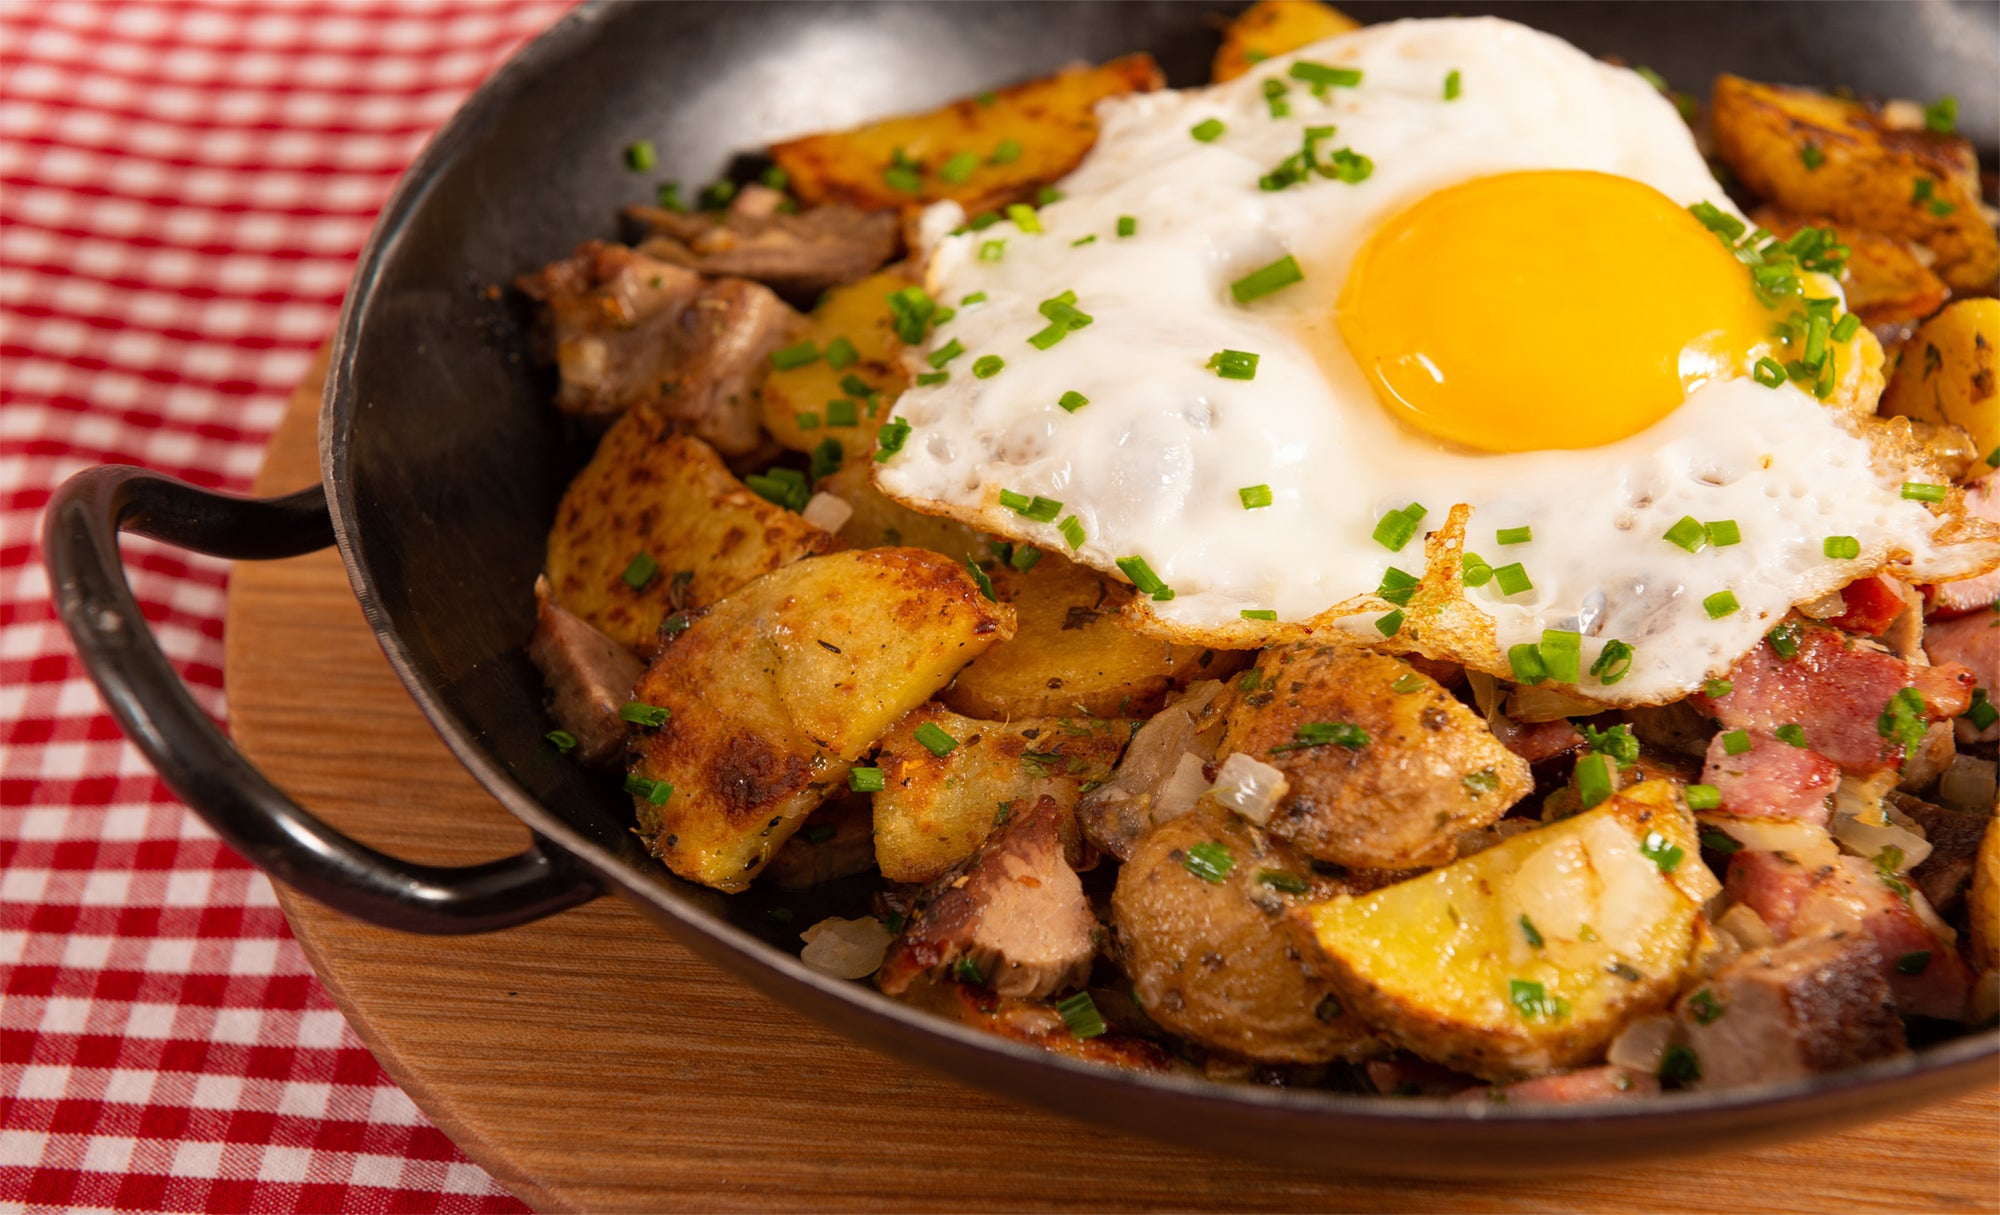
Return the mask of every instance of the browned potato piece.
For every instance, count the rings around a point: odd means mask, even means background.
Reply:
[[[852,549],[905,546],[922,548],[961,560],[970,555],[984,556],[988,551],[985,542],[972,530],[953,520],[923,514],[885,496],[872,484],[869,460],[863,459],[818,482],[816,489],[833,494],[853,508],[853,515],[837,530],[841,544]]]
[[[1160,88],[1165,79],[1149,55],[1135,53],[1096,67],[1080,66],[994,92],[957,100],[933,112],[886,119],[847,131],[809,136],[773,146],[770,154],[789,175],[792,191],[807,204],[842,202],[868,209],[914,208],[948,198],[962,203],[970,214],[1031,196],[1035,188],[1069,173],[1092,147],[1099,131],[1093,108],[1102,98]],[[898,154],[917,165],[914,190],[899,189],[884,176],[897,166]],[[975,157],[977,165],[961,183],[946,182],[938,173],[957,156]]]
[[[1951,293],[1909,242],[1857,229],[1839,229],[1840,240],[1850,250],[1842,280],[1848,308],[1876,333],[1899,337],[1941,308]],[[1803,226],[1830,227],[1835,222],[1825,217],[1800,217],[1766,207],[1752,213],[1753,221],[1781,237],[1790,237]]]
[[[661,624],[670,616],[707,606],[763,574],[809,555],[827,552],[837,546],[834,536],[747,490],[708,445],[697,439],[673,434],[671,424],[647,406],[629,409],[603,438],[592,460],[567,487],[549,538],[546,565],[559,605],[641,655],[659,650]],[[657,569],[635,589],[625,577],[642,553]]]
[[[893,268],[829,291],[809,315],[797,340],[812,342],[823,351],[843,337],[854,349],[857,361],[837,368],[824,357],[800,367],[772,370],[763,383],[761,405],[764,428],[782,446],[795,451],[811,451],[830,438],[839,441],[849,461],[874,451],[878,427],[888,420],[888,410],[907,383],[895,356],[898,346],[886,300],[890,294],[911,284],[911,279]],[[837,425],[830,418],[829,402],[850,401],[855,417],[853,424]],[[874,389],[873,397],[862,397],[841,384],[851,376]],[[815,424],[802,426],[802,415]]]
[[[1100,717],[1146,717],[1158,711],[1168,693],[1201,678],[1220,678],[1243,666],[1243,655],[1145,638],[1126,627],[1117,613],[1132,596],[1130,587],[1048,553],[1025,574],[1004,566],[991,573],[997,595],[1018,612],[1019,630],[1012,642],[995,647],[968,667],[940,699],[951,708],[971,716],[995,719],[1080,713]]]
[[[1333,7],[1313,0],[1259,0],[1233,18],[1223,32],[1223,40],[1214,57],[1211,78],[1218,83],[1242,76],[1257,62],[1288,53],[1315,42],[1357,29],[1362,25]]]
[[[2000,817],[1989,818],[1983,834],[1968,895],[1971,957],[1975,967],[1981,971],[2000,969]]]
[[[1112,900],[1112,916],[1120,955],[1138,1001],[1156,1024],[1208,1047],[1260,1062],[1305,1063],[1358,1059],[1386,1052],[1390,1044],[1345,1010],[1332,988],[1303,954],[1284,921],[1295,896],[1321,902],[1343,892],[1341,884],[1316,874],[1306,856],[1231,814],[1202,810],[1162,823],[1142,838],[1119,874]]]
[[[1011,633],[1012,612],[985,599],[962,567],[936,554],[906,548],[832,554],[788,565],[727,596],[666,647],[635,688],[634,699],[669,710],[669,720],[637,738],[631,776],[672,786],[660,805],[635,792],[641,828],[652,849],[676,874],[727,892],[741,891],[847,772],[848,765],[898,719],[933,694],[968,658]]]
[[[2000,276],[2000,241],[1980,209],[1976,154],[1964,138],[1892,128],[1867,106],[1808,90],[1761,84],[1727,74],[1717,77],[1712,98],[1713,129],[1718,153],[1746,186],[1782,209],[1800,214],[1829,216],[1836,224],[1918,243],[1935,253],[1937,274],[1956,292],[1990,292]]]
[[[1269,648],[1258,659],[1256,687],[1241,691],[1229,710],[1219,757],[1242,751],[1283,771],[1291,787],[1265,826],[1317,858],[1359,868],[1405,869],[1435,866],[1453,860],[1458,833],[1492,823],[1534,787],[1527,763],[1500,743],[1479,717],[1426,676],[1393,657],[1348,646],[1297,643]],[[1367,735],[1359,745],[1320,741],[1312,727],[1356,726]]]
[[[973,854],[1009,809],[1046,795],[1055,799],[1064,815],[1073,809],[1085,784],[1105,781],[1137,723],[1120,720],[1020,718],[1008,723],[971,719],[931,702],[910,713],[880,741],[876,763],[883,771],[887,787],[873,796],[876,863],[890,882],[928,882]],[[942,731],[957,744],[941,757],[916,740],[917,730],[927,725]]]
[[[1971,299],[1955,302],[1920,327],[1903,346],[1880,405],[1880,413],[1938,425],[1955,425],[1968,433],[1981,457],[2000,448],[2000,299]],[[1991,466],[1975,460],[1973,474],[1992,474]]]

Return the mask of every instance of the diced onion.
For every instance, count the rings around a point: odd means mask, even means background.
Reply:
[[[1802,604],[1797,605],[1797,610],[1802,614],[1816,620],[1825,620],[1843,615],[1847,609],[1844,597],[1838,589]]]
[[[1738,904],[1733,906],[1718,919],[1715,925],[1717,931],[1735,940],[1745,951],[1766,948],[1776,943],[1776,938],[1767,924],[1753,909],[1746,905]]]
[[[1646,1075],[1657,1075],[1665,1051],[1677,1035],[1676,1019],[1664,1014],[1653,1014],[1635,1020],[1613,1040],[1607,1052],[1607,1061],[1614,1065]]]
[[[1289,783],[1281,771],[1241,751],[1228,756],[1220,767],[1210,796],[1219,805],[1260,826],[1267,824],[1276,806],[1289,791]]]
[[[1602,703],[1569,694],[1551,687],[1523,686],[1515,689],[1506,699],[1506,713],[1514,721],[1525,724],[1536,724],[1576,717],[1590,716],[1603,712],[1608,707]]]
[[[854,507],[839,496],[826,492],[818,492],[813,495],[800,513],[803,520],[826,531],[837,533],[854,514]]]
[[[1890,770],[1878,774],[1864,781],[1853,777],[1842,777],[1834,796],[1834,812],[1836,816],[1845,815],[1867,824],[1883,826],[1889,822],[1884,806],[1884,799],[1897,780],[1895,772]]]
[[[1833,863],[1839,857],[1839,850],[1825,829],[1795,820],[1721,818],[1703,819],[1704,824],[1718,828],[1749,850],[1763,852],[1786,852],[1808,867],[1817,868]]]
[[[1209,790],[1210,784],[1204,774],[1205,762],[1197,755],[1190,752],[1182,754],[1172,774],[1160,785],[1153,802],[1151,817],[1155,824],[1179,817],[1191,811],[1201,796]]]
[[[1830,828],[1832,836],[1857,856],[1872,858],[1891,847],[1901,849],[1903,860],[1897,872],[1907,872],[1931,855],[1932,847],[1916,824],[1905,818],[1902,823],[1891,820],[1878,825],[1863,820],[1836,808]]]
[[[1946,807],[1966,812],[1992,814],[1996,809],[1996,798],[2000,796],[2000,764],[1968,755],[1958,755],[1941,777],[1938,786],[1938,797]]]
[[[887,927],[879,920],[869,917],[850,919],[832,917],[815,923],[800,935],[806,944],[800,955],[801,961],[817,972],[841,979],[860,979],[871,975],[881,966],[892,939]]]

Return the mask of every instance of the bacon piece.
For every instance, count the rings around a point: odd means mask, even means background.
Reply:
[[[1838,630],[1792,620],[1783,626],[1795,639],[1796,649],[1791,658],[1781,657],[1768,638],[1739,661],[1729,678],[1734,690],[1722,697],[1695,696],[1696,707],[1719,719],[1726,730],[1740,728],[1770,733],[1787,724],[1801,727],[1809,746],[1851,775],[1867,775],[1897,766],[1903,758],[1901,742],[1883,735],[1876,724],[1893,697],[1905,687],[1915,687],[1923,697],[1928,721],[1946,720],[1963,712],[1969,704],[1974,675],[1957,663],[1930,667],[1911,665],[1887,653],[1859,645]]]
[[[1983,611],[2000,600],[2000,568],[1979,576],[1926,588],[1932,616],[1938,618],[1948,618]],[[1967,516],[2000,525],[2000,474],[1991,474],[1967,487],[1964,498]]]
[[[1752,749],[1735,756],[1727,753],[1726,732],[1718,733],[1709,745],[1701,780],[1720,792],[1720,813],[1736,817],[1790,819],[1824,827],[1831,821],[1830,797],[1841,779],[1838,766],[1811,749],[1795,747],[1760,731],[1747,731]]]
[[[1900,1013],[1956,1020],[1965,1018],[1972,977],[1922,893],[1901,878],[1887,879],[1862,858],[1846,857],[1814,869],[1783,853],[1743,851],[1733,855],[1724,886],[1730,897],[1756,911],[1781,941],[1813,936],[1860,932],[1869,938],[1880,955],[1881,966]]]
[[[1505,717],[1492,723],[1494,733],[1507,748],[1532,764],[1555,758],[1581,746],[1584,740],[1567,719],[1533,724],[1518,724]]]
[[[1852,582],[1839,593],[1846,608],[1841,614],[1827,619],[1826,623],[1850,632],[1879,637],[1895,620],[1906,605],[1893,579],[1879,575]]]
[[[1933,622],[1927,627],[1923,647],[1933,663],[1942,668],[1960,664],[1972,672],[1979,687],[1987,689],[1988,698],[2000,704],[2000,612],[1986,611],[1949,620]],[[1962,720],[1955,723],[1959,741],[1966,744],[2000,739],[2000,720],[1982,730],[1975,729],[1970,721]]]

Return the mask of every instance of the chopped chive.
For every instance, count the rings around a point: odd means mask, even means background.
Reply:
[[[1503,596],[1510,596],[1532,590],[1533,585],[1520,562],[1493,569],[1493,580]]]
[[[1221,378],[1246,381],[1254,380],[1260,359],[1259,354],[1226,349],[1211,356],[1206,365]]]
[[[917,386],[934,386],[948,382],[951,376],[948,371],[937,371],[920,373],[915,377],[914,381]]]
[[[851,373],[842,377],[839,385],[842,391],[858,398],[864,398],[875,394],[877,390],[865,380]]]
[[[1699,834],[1701,846],[1724,856],[1732,855],[1741,850],[1742,845],[1731,836],[1719,830],[1703,828]],[[1690,791],[1698,786],[1689,786]]]
[[[1380,598],[1399,607],[1406,607],[1421,583],[1418,577],[1393,566],[1387,569],[1375,593]]]
[[[1531,527],[1519,527],[1498,530],[1496,534],[1497,544],[1505,546],[1532,542],[1532,532]]]
[[[1280,79],[1272,78],[1264,81],[1262,85],[1263,94],[1267,102],[1270,118],[1277,119],[1291,116],[1290,103],[1285,99],[1289,89]]]
[[[1116,228],[1117,237],[1123,238],[1135,235],[1137,230],[1137,221],[1135,216],[1120,216],[1117,221]]]
[[[1958,104],[1955,97],[1947,95],[1924,107],[1924,118],[1926,129],[1932,133],[1948,135],[1954,133],[1958,110]]]
[[[1420,521],[1402,510],[1390,510],[1382,516],[1372,533],[1373,539],[1393,552],[1400,552],[1417,533]]]
[[[656,167],[657,157],[654,144],[648,140],[639,140],[627,146],[624,151],[624,158],[627,168],[636,172],[646,172]]]
[[[983,597],[991,601],[997,602],[997,595],[990,577],[970,553],[963,558],[963,563]]]
[[[973,153],[962,152],[952,156],[938,169],[937,174],[940,179],[952,184],[963,184],[981,164],[980,158]]]
[[[1558,682],[1574,685],[1580,682],[1581,674],[1580,652],[1581,634],[1574,631],[1545,629],[1539,649],[1548,677]]]
[[[954,338],[943,347],[930,353],[926,360],[933,369],[941,369],[952,360],[964,352],[964,347],[958,339]]]
[[[923,186],[920,174],[914,170],[900,165],[893,165],[884,169],[882,176],[883,182],[893,189],[906,194],[918,194],[922,192]]]
[[[658,572],[659,566],[654,558],[642,551],[634,555],[621,575],[621,579],[632,591],[641,591]]]
[[[1303,281],[1303,273],[1295,258],[1289,254],[1231,283],[1231,293],[1238,304],[1248,303],[1273,293],[1285,287]]]
[[[1009,164],[1019,159],[1023,151],[1022,144],[1012,139],[1006,139],[997,144],[988,158],[988,164],[996,166]]]
[[[678,214],[685,214],[688,208],[680,193],[680,184],[677,180],[660,183],[656,191],[657,205],[663,209]]]
[[[1173,593],[1151,569],[1147,562],[1140,556],[1116,558],[1115,564],[1127,577],[1136,589],[1158,600],[1173,598]]]
[[[1542,935],[1527,915],[1523,914],[1518,917],[1517,922],[1527,943],[1534,949],[1543,949],[1545,941]]]
[[[972,369],[975,377],[981,379],[988,379],[999,373],[1005,367],[1005,361],[998,355],[985,355],[976,360]]]
[[[1740,528],[1735,520],[1708,521],[1705,526],[1710,541],[1718,548],[1732,546],[1741,542]]]
[[[684,632],[689,628],[691,623],[685,613],[676,613],[669,616],[662,621],[659,631],[662,636],[670,639]]]
[[[1861,549],[1857,538],[1852,536],[1827,536],[1823,542],[1823,554],[1828,558],[1838,560],[1852,560],[1859,557]]]
[[[543,737],[559,753],[567,755],[574,751],[578,743],[576,737],[568,731],[556,729],[546,733]]]
[[[1198,141],[1206,143],[1215,141],[1225,132],[1226,128],[1224,123],[1214,118],[1209,118],[1190,129],[1190,135]]]
[[[1379,617],[1375,622],[1375,628],[1386,638],[1393,638],[1398,634],[1406,618],[1405,612],[1401,609],[1395,609]]]
[[[810,466],[809,473],[812,480],[816,482],[838,471],[843,466],[845,458],[845,450],[840,440],[829,437],[817,444],[811,453],[809,461]]]
[[[1367,745],[1371,739],[1365,730],[1348,722],[1306,722],[1296,727],[1293,742],[1270,749],[1275,752],[1323,746],[1333,744],[1352,750],[1357,750]]]
[[[1109,1030],[1089,992],[1078,992],[1056,1004],[1065,1025],[1074,1036],[1083,1039],[1096,1038]]]
[[[1794,722],[1778,726],[1773,732],[1773,736],[1793,747],[1803,749],[1808,747],[1808,743],[1802,727]]]
[[[1944,484],[1930,483],[1906,482],[1901,486],[1901,497],[1906,500],[1922,501],[1928,503],[1941,503],[1946,499],[1948,487]]]
[[[1042,558],[1044,553],[1038,548],[1024,544],[1016,547],[1007,563],[1017,572],[1028,573]]]
[[[1732,756],[1738,756],[1749,752],[1752,748],[1752,742],[1747,730],[1738,729],[1726,733],[1722,735],[1725,754]]]
[[[1786,383],[1788,377],[1783,365],[1768,357],[1762,357],[1757,362],[1753,371],[1753,379],[1758,383],[1768,388],[1776,389]]]
[[[913,731],[913,739],[935,756],[942,758],[952,753],[959,744],[958,740],[933,722],[924,722]]]
[[[1293,63],[1288,70],[1288,75],[1321,90],[1328,87],[1354,87],[1363,80],[1363,72],[1358,69],[1328,66],[1313,62],[1300,60]]]
[[[1589,673],[1605,686],[1615,685],[1629,673],[1634,657],[1634,648],[1621,640],[1613,639],[1606,642],[1598,657],[1589,669]]]
[[[1509,1002],[1524,1020],[1559,1020],[1569,1015],[1571,1007],[1568,1000],[1547,995],[1543,983],[1518,979],[1510,979],[1508,996]]]
[[[1931,950],[1909,952],[1902,955],[1895,964],[1895,968],[1899,974],[1910,976],[1921,975],[1927,970],[1933,954]]]
[[[1264,508],[1272,505],[1274,499],[1270,487],[1266,484],[1239,488],[1238,493],[1240,502],[1246,510]]]
[[[1994,706],[1985,688],[1974,688],[1970,706],[1961,717],[1973,726],[1975,731],[1983,732],[2000,719],[2000,707]]]
[[[1733,682],[1726,679],[1715,678],[1706,680],[1703,686],[1703,694],[1712,699],[1724,697],[1732,693],[1734,689]]]
[[[768,188],[779,191],[785,191],[789,185],[789,173],[781,166],[774,163],[765,167],[759,175],[760,182]]]
[[[1660,1080],[1680,1085],[1685,1085],[1700,1079],[1701,1071],[1697,1057],[1689,1047],[1676,1043],[1668,1046],[1662,1053],[1657,1074]]]
[[[1079,247],[1096,242],[1098,238],[1096,234],[1092,233],[1076,239],[1071,242],[1072,247]]]
[[[998,262],[1004,258],[1006,239],[996,239],[982,243],[978,257],[981,262]]]
[[[1008,205],[1005,209],[1006,216],[1025,234],[1041,234],[1044,230],[1038,215],[1033,207],[1027,204],[1016,203]]]
[[[671,711],[663,706],[653,705],[637,701],[625,702],[616,712],[620,719],[631,724],[654,728],[664,725],[671,717]]]
[[[1710,538],[1707,528],[1698,520],[1690,516],[1684,516],[1663,534],[1663,538],[1690,553],[1697,553],[1709,545]]]
[[[1089,403],[1089,399],[1080,393],[1073,390],[1064,392],[1058,401],[1059,406],[1067,412],[1074,413]]]
[[[1391,684],[1392,690],[1398,694],[1411,694],[1423,689],[1427,682],[1423,676],[1411,670],[1398,676]]]
[[[1443,99],[1447,101],[1455,101],[1461,96],[1462,79],[1460,70],[1452,69],[1445,77],[1443,87]]]
[[[1708,1025],[1723,1015],[1725,1008],[1710,988],[1703,988],[1687,998],[1686,1005],[1699,1025]]]
[[[1698,811],[1719,809],[1720,805],[1720,793],[1718,787],[1702,784],[1690,784],[1685,787],[1684,792],[1686,802],[1690,810]]]
[[[956,980],[962,983],[980,984],[984,982],[984,976],[977,961],[971,957],[961,957],[955,964],[953,968],[953,975]]]
[[[974,232],[982,231],[1000,222],[1001,217],[997,212],[985,211],[968,220],[964,230]]]
[[[1739,610],[1738,602],[1732,591],[1724,590],[1708,595],[1703,601],[1703,607],[1711,619],[1719,619],[1730,615]]]
[[[1082,525],[1076,516],[1072,515],[1064,519],[1057,527],[1063,536],[1069,548],[1073,550],[1080,548],[1085,539],[1085,533]]]
[[[1002,504],[1006,505],[1016,513],[1037,522],[1054,522],[1062,508],[1062,502],[1039,495],[1028,498],[1003,491],[1001,495]],[[1009,501],[1010,497],[1020,502]]]
[[[1850,341],[1859,330],[1861,323],[1859,317],[1851,312],[1841,317],[1833,327],[1830,333],[1831,338],[1836,342],[1844,343]]]
[[[790,370],[805,366],[817,361],[821,358],[821,352],[818,346],[810,340],[804,340],[774,351],[769,356],[769,364],[776,370]]]
[[[1240,618],[1246,620],[1274,622],[1278,619],[1275,609],[1240,609]]]
[[[1256,875],[1256,879],[1259,883],[1288,894],[1298,895],[1307,893],[1310,888],[1306,881],[1294,875],[1277,870],[1267,869],[1260,869]]]
[[[1188,848],[1183,855],[1183,867],[1191,874],[1208,884],[1221,885],[1234,866],[1234,858],[1228,848],[1219,842],[1204,841]]]
[[[1065,197],[1063,193],[1051,186],[1043,186],[1037,192],[1034,206],[1039,207],[1045,207]]]
[[[960,307],[967,307],[986,302],[989,297],[985,291],[975,291],[962,297]]]
[[[836,398],[828,401],[824,409],[824,416],[827,426],[853,426],[858,424],[858,406],[855,401],[844,398]]]
[[[1788,621],[1767,632],[1766,639],[1772,649],[1780,658],[1789,660],[1797,655],[1800,646],[1802,627],[1798,621]]]
[[[1996,446],[1985,458],[1984,462],[1990,467],[2000,468],[2000,446]]]
[[[1475,553],[1464,553],[1461,557],[1462,580],[1465,586],[1476,588],[1483,585],[1492,578],[1492,568]]]
[[[1802,146],[1799,152],[1799,157],[1803,165],[1808,172],[1816,171],[1824,164],[1825,156],[1818,144],[1808,140]]]
[[[815,412],[807,411],[795,412],[795,425],[802,430],[819,428],[821,424],[821,415]]]
[[[843,335],[829,342],[824,349],[824,358],[831,369],[838,371],[843,370],[857,362],[859,358],[859,353],[851,341]]]
[[[892,455],[901,450],[911,431],[911,424],[906,420],[896,416],[889,422],[878,428],[877,435],[878,448],[874,455],[875,462],[886,462]]]
[[[1685,851],[1677,845],[1671,844],[1657,832],[1648,832],[1641,843],[1640,852],[1654,862],[1662,874],[1669,874],[1673,873],[1685,855]]]
[[[1508,654],[1510,666],[1516,682],[1529,686],[1537,685],[1547,680],[1548,672],[1540,648],[1532,643],[1521,643],[1510,646]]]
[[[623,784],[623,791],[633,796],[643,798],[653,805],[663,805],[671,795],[674,787],[667,782],[654,780],[635,773],[627,774]]]

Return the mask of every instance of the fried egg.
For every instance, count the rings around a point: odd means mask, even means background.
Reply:
[[[899,501],[1126,576],[1144,593],[1138,626],[1176,639],[1245,647],[1312,629],[1344,628],[1366,641],[1520,675],[1522,648],[1549,655],[1555,679],[1606,703],[1664,703],[1722,673],[1787,611],[1885,566],[1918,582],[1965,576],[2000,560],[1991,541],[1956,544],[1932,474],[1886,461],[1850,414],[1873,410],[1881,349],[1844,316],[1837,282],[1806,272],[1804,296],[1826,300],[1813,342],[1823,374],[1786,375],[1812,326],[1797,304],[1770,305],[1736,250],[1743,229],[1673,106],[1642,78],[1522,25],[1485,18],[1397,21],[1328,40],[1217,86],[1107,101],[1098,145],[1048,204],[976,225],[947,203],[924,216],[925,288],[950,317],[911,358],[918,380],[894,411],[908,435],[875,466],[878,486]],[[1425,571],[1425,536],[1461,506],[1469,508],[1456,581],[1484,636],[1419,632],[1398,606]]]

